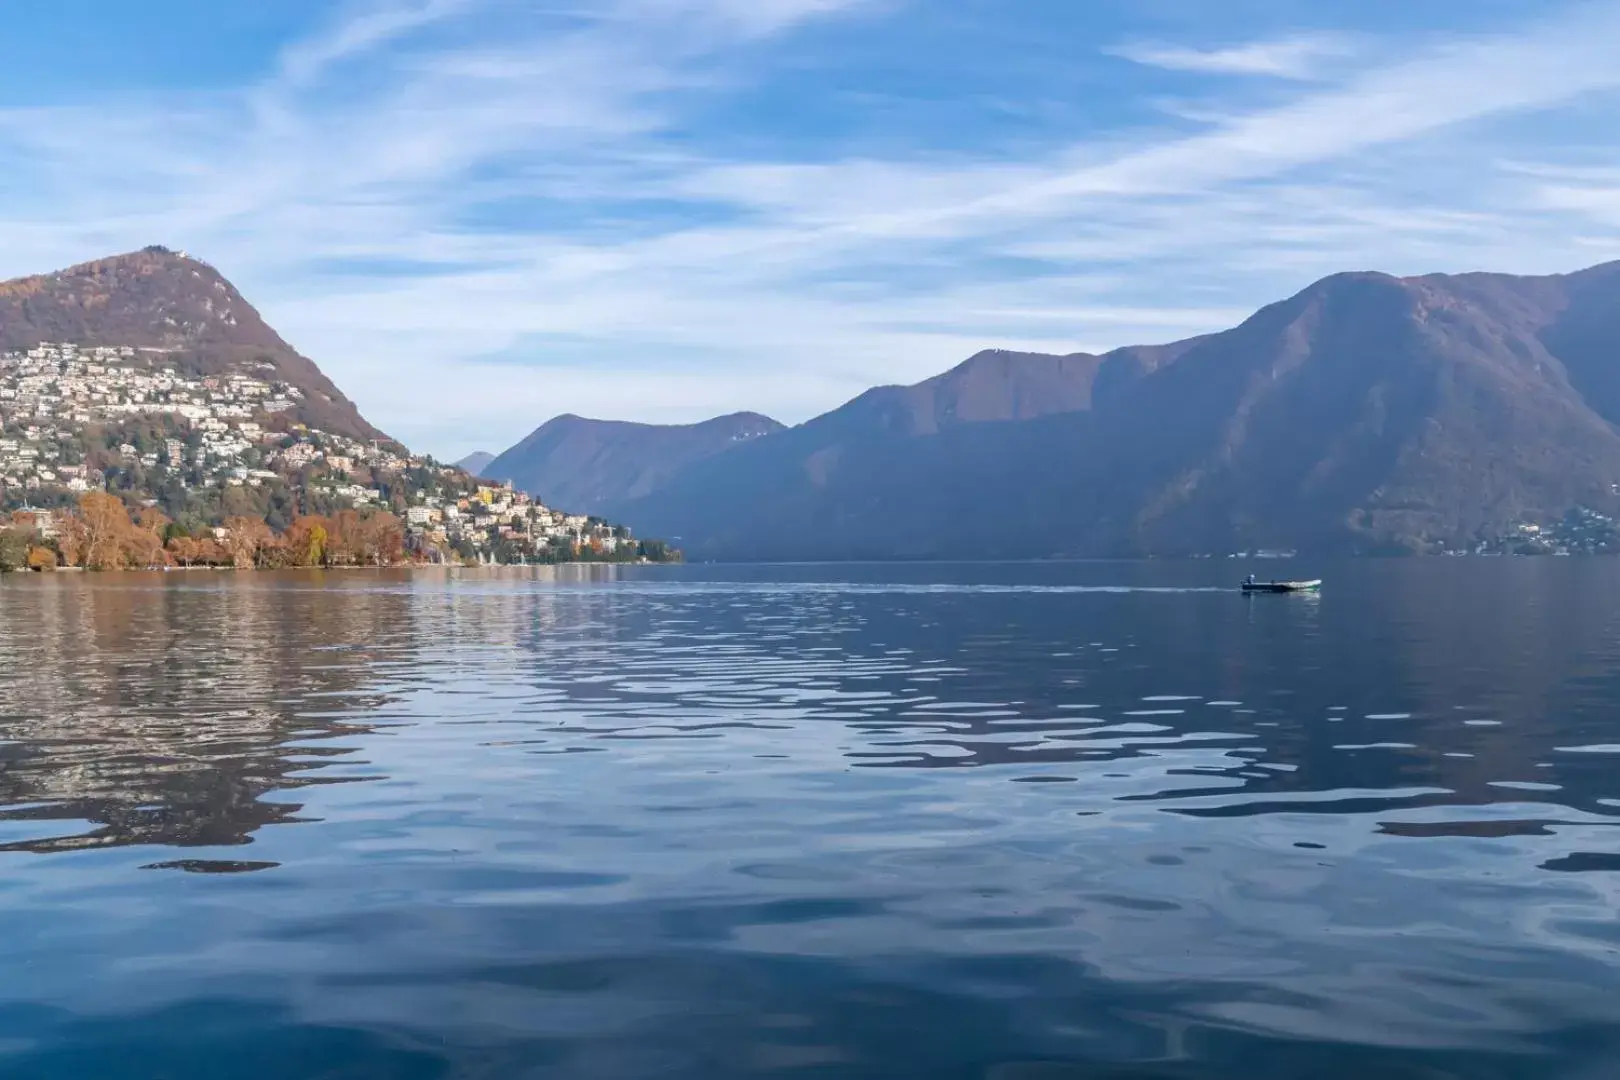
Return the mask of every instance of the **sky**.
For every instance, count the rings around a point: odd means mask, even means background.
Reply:
[[[214,264],[385,431],[441,458],[507,446],[556,413],[679,423],[746,408],[798,423],[878,384],[916,382],[989,347],[1069,353],[1176,339],[1233,325],[1261,306],[1338,270],[1566,272],[1620,255],[1620,0],[537,0],[142,0],[58,0],[9,6],[0,47],[0,278],[38,272],[157,243]]]

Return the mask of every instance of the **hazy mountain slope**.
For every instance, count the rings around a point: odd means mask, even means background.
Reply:
[[[474,476],[481,476],[483,472],[495,458],[494,454],[484,451],[476,451],[455,463],[457,467]]]
[[[1087,410],[1091,405],[1093,385],[1102,359],[1085,353],[1063,356],[992,350],[981,352],[950,371],[912,386],[875,387],[824,419],[843,426],[911,435],[931,434],[957,423],[1022,420],[1044,415]]]
[[[592,420],[570,415],[554,418],[493,460],[480,474],[492,480],[510,480],[520,489],[584,512],[600,513],[651,492],[684,467],[780,430],[778,422],[757,414],[742,413],[690,425],[655,425]]]
[[[1555,279],[1480,275],[1399,279],[1377,274],[1339,274],[1265,309],[1233,330],[1169,346],[1120,350],[1089,362],[1088,407],[1025,419],[943,426],[927,424],[928,408],[873,409],[868,396],[808,424],[682,471],[662,489],[620,510],[632,524],[677,536],[696,557],[996,556],[1212,551],[1259,545],[1339,549],[1412,548],[1457,541],[1580,505],[1616,511],[1620,439],[1610,421],[1620,415],[1620,270],[1603,267]]]

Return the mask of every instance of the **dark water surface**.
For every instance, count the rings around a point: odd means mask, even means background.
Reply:
[[[0,581],[0,1077],[57,1078],[988,1078],[1607,1078],[1620,1070],[1620,560],[1368,562],[1301,569],[1329,578],[1321,598],[1238,596],[1234,564],[710,569],[442,574],[51,576]]]

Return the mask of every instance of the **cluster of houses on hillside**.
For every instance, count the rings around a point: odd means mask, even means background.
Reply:
[[[0,355],[0,486],[6,493],[47,491],[57,487],[80,493],[101,486],[94,466],[86,463],[82,435],[87,424],[113,425],[143,417],[168,419],[188,436],[138,446],[127,442],[112,448],[121,463],[150,470],[163,467],[184,475],[183,482],[260,485],[277,474],[261,467],[275,453],[266,445],[286,440],[286,433],[266,430],[268,419],[294,408],[304,393],[298,388],[259,373],[235,373],[218,377],[187,377],[166,362],[162,352],[125,346],[85,348],[63,342]]]
[[[60,343],[0,354],[0,510],[70,503],[76,495],[109,487],[115,472],[126,495],[238,488],[296,491],[301,504],[392,512],[402,519],[408,548],[420,553],[500,561],[635,554],[628,531],[594,519],[555,511],[520,491],[477,481],[462,471],[381,441],[364,441],[306,426],[282,415],[298,407],[304,391],[277,378],[273,364],[259,363],[217,376],[192,376],[178,371],[164,351]],[[143,429],[122,442],[116,435],[96,443],[85,434],[94,425],[98,431]],[[133,421],[159,421],[155,432]]]
[[[1609,516],[1586,507],[1576,507],[1554,523],[1521,523],[1502,535],[1477,541],[1466,547],[1460,547],[1445,553],[1456,555],[1568,555],[1620,553],[1620,522]]]
[[[562,553],[610,557],[640,553],[628,530],[582,515],[570,515],[550,508],[506,484],[495,486],[480,484],[470,496],[427,496],[404,512],[408,545],[431,550],[452,550],[504,561],[523,561]]]

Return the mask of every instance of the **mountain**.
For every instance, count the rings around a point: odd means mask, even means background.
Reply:
[[[1102,363],[1101,358],[1082,353],[1063,356],[991,350],[979,353],[948,372],[912,386],[889,386],[872,389],[830,415],[838,426],[913,435],[929,435],[959,423],[1024,420],[1046,415],[1090,409],[1094,383]]]
[[[1265,546],[1327,551],[1424,550],[1463,544],[1582,506],[1611,515],[1620,509],[1620,262],[1571,275],[1532,278],[1485,274],[1399,278],[1373,273],[1338,274],[1258,313],[1232,330],[1169,345],[1059,358],[990,353],[918,387],[875,390],[816,420],[684,467],[646,495],[614,507],[629,524],[677,538],[693,558],[1021,557],[1218,552]]]
[[[748,442],[787,431],[780,423],[758,414],[742,413],[688,426],[666,426],[590,420],[570,415],[553,419],[477,473],[599,512],[611,512],[657,491],[690,466]],[[989,350],[975,356],[948,372],[913,386],[888,386],[871,389],[835,413],[811,423],[814,429],[884,432],[906,436],[932,434],[959,423],[1025,419],[1088,408],[1101,358],[1083,354],[1064,356]]]
[[[234,287],[206,263],[159,247],[0,284],[0,528],[11,554],[0,569],[15,568],[18,550],[45,564],[106,568],[162,565],[332,565],[419,561],[533,562],[662,560],[677,556],[664,543],[633,540],[609,523],[550,507],[410,451],[382,435],[317,367],[278,336]]]
[[[739,413],[688,426],[656,425],[593,420],[567,414],[553,419],[493,460],[479,475],[489,479],[512,482],[515,487],[589,514],[609,513],[612,508],[653,492],[682,469],[783,429],[778,422],[757,414]]]
[[[457,467],[473,476],[482,476],[483,472],[495,459],[496,455],[485,451],[477,451],[455,463]]]
[[[180,371],[205,378],[248,369],[296,388],[301,394],[290,415],[309,426],[360,440],[386,439],[313,363],[288,345],[225,278],[203,261],[157,246],[137,252],[93,261],[53,273],[0,282],[0,351],[29,349],[44,343],[72,342],[81,347],[133,347],[153,355],[161,354]]]

